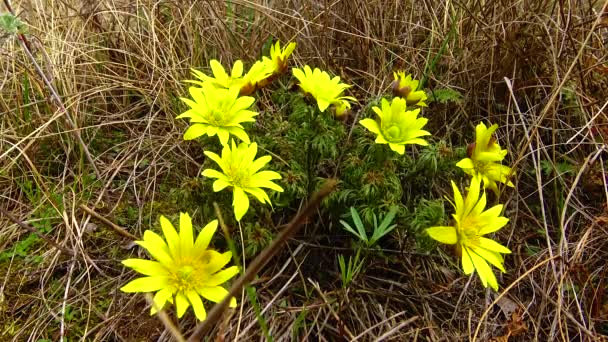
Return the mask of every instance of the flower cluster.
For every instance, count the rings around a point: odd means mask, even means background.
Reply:
[[[184,134],[184,140],[190,140],[205,135],[212,136],[217,135],[223,148],[220,156],[206,150],[205,155],[218,164],[222,172],[211,169],[204,170],[202,176],[218,179],[213,183],[213,190],[217,192],[227,188],[231,189],[234,197],[233,203],[236,220],[240,221],[249,208],[248,193],[263,203],[270,204],[270,199],[262,188],[268,188],[280,192],[284,190],[272,181],[282,178],[278,173],[270,171],[258,171],[272,159],[269,155],[254,160],[257,150],[257,145],[251,142],[242,124],[248,122],[254,122],[258,113],[250,109],[256,100],[250,96],[257,88],[265,86],[287,70],[287,60],[297,45],[293,42],[288,44],[282,49],[278,41],[270,47],[270,56],[255,62],[247,73],[243,74],[244,69],[242,61],[236,61],[229,75],[217,60],[210,60],[210,66],[214,76],[209,76],[197,70],[192,70],[197,80],[187,81],[196,85],[188,89],[192,99],[180,98],[191,108],[176,118],[189,118],[191,125]],[[230,145],[230,135],[243,141],[237,146],[233,139],[231,149]]]
[[[453,205],[456,211],[453,215],[454,225],[433,227],[426,229],[429,236],[440,242],[448,244],[455,244],[461,254],[462,267],[465,274],[471,274],[475,269],[484,286],[489,286],[497,291],[498,287],[497,280],[488,263],[505,272],[502,254],[512,253],[509,249],[490,239],[482,236],[496,231],[505,226],[509,220],[500,215],[504,206],[498,204],[486,210],[486,193],[480,194],[480,181],[479,177],[473,177],[469,190],[464,199],[456,185],[452,180],[454,199]]]
[[[483,236],[496,231],[508,224],[508,219],[501,216],[503,206],[499,204],[486,210],[486,195],[481,186],[497,191],[496,181],[510,186],[514,186],[507,178],[513,174],[510,168],[500,164],[507,154],[492,136],[498,125],[492,125],[489,129],[481,122],[476,128],[476,141],[469,149],[469,157],[456,164],[472,177],[471,185],[467,195],[464,199],[456,185],[452,180],[455,214],[453,214],[454,224],[450,226],[431,227],[426,230],[430,237],[443,243],[456,245],[461,257],[464,274],[471,274],[475,269],[484,286],[490,286],[497,291],[498,283],[489,265],[493,265],[505,273],[502,254],[510,253],[509,249]],[[392,88],[394,97],[390,102],[384,97],[381,102],[381,108],[377,107],[372,108],[378,117],[377,121],[369,118],[362,119],[359,123],[377,136],[375,142],[379,144],[388,144],[391,149],[400,154],[404,154],[406,144],[428,145],[422,137],[431,134],[423,129],[428,120],[419,116],[420,108],[408,110],[407,106],[427,107],[425,101],[427,97],[424,91],[419,89],[419,81],[401,71],[395,72]]]
[[[184,140],[218,136],[220,154],[206,150],[203,154],[219,168],[205,168],[201,174],[207,179],[213,179],[212,188],[214,192],[228,190],[232,192],[232,205],[235,219],[240,223],[250,209],[250,196],[264,205],[273,205],[266,190],[285,191],[275,181],[283,179],[278,172],[263,169],[273,159],[268,155],[258,156],[258,146],[246,133],[247,124],[255,122],[259,113],[254,108],[255,99],[251,95],[258,89],[268,85],[288,70],[288,59],[297,45],[291,42],[282,48],[279,41],[270,46],[270,54],[252,64],[246,73],[242,60],[237,60],[228,72],[218,60],[210,60],[211,76],[197,70],[191,70],[196,80],[189,80],[189,98],[180,98],[189,108],[176,118],[188,118],[190,125],[183,135]],[[204,320],[207,314],[202,299],[217,303],[225,299],[229,292],[221,286],[239,273],[238,266],[226,267],[232,258],[232,252],[221,253],[208,247],[219,224],[217,220],[211,221],[195,236],[190,215],[181,212],[178,232],[167,218],[160,216],[160,225],[164,238],[149,229],[145,231],[142,240],[135,242],[147,251],[154,260],[126,259],[122,264],[145,276],[131,281],[120,289],[125,292],[155,292],[151,313],[155,313],[167,304],[175,304],[179,319],[191,305],[197,320]],[[440,242],[457,246],[465,274],[477,273],[483,285],[498,290],[498,281],[490,266],[505,272],[503,255],[511,253],[508,248],[486,237],[507,225],[509,220],[502,215],[503,205],[498,203],[486,210],[487,200],[485,189],[489,188],[498,193],[497,183],[514,186],[509,178],[513,173],[509,167],[501,164],[507,154],[492,136],[499,125],[487,126],[481,122],[476,128],[475,143],[470,145],[468,156],[456,165],[473,177],[468,191],[464,197],[453,180],[453,225],[429,227],[426,231],[430,237]],[[392,85],[393,97],[380,99],[380,105],[371,107],[376,117],[361,119],[359,124],[375,135],[375,143],[388,145],[391,150],[401,155],[405,154],[405,145],[429,145],[425,137],[432,134],[424,129],[429,119],[420,115],[422,108],[427,106],[427,96],[419,81],[401,71],[395,71]],[[351,86],[342,82],[340,76],[332,76],[323,70],[306,65],[302,68],[293,68],[292,73],[301,91],[316,101],[314,121],[330,107],[338,118],[345,118],[356,99],[344,93]],[[230,306],[236,306],[236,300],[231,297]],[[322,117],[334,123],[331,117]],[[308,106],[304,113],[311,113]]]
[[[481,123],[476,126],[476,142],[468,147],[469,158],[465,158],[456,164],[472,177],[470,188],[465,198],[460,193],[454,182],[452,184],[454,195],[454,226],[432,227],[426,230],[431,238],[443,243],[456,245],[461,256],[463,270],[465,274],[471,274],[475,269],[484,286],[498,290],[498,284],[496,278],[488,264],[495,266],[501,271],[505,272],[502,254],[509,254],[510,250],[496,242],[482,236],[497,231],[509,223],[507,218],[500,216],[504,205],[498,204],[485,211],[486,203],[486,195],[483,189],[489,188],[498,194],[497,181],[512,187],[515,185],[507,178],[514,173],[509,167],[499,164],[507,156],[507,151],[502,149],[492,135],[499,126],[495,124],[487,128],[485,124]]]
[[[188,88],[191,98],[181,98],[190,108],[176,118],[190,118],[190,126],[184,133],[183,140],[191,140],[204,135],[211,137],[217,135],[223,148],[220,156],[205,150],[205,155],[220,166],[221,172],[209,168],[202,172],[203,177],[216,178],[212,189],[217,192],[229,187],[234,193],[233,207],[236,218],[239,222],[249,209],[248,193],[263,203],[271,204],[269,197],[262,188],[267,188],[280,192],[284,190],[272,181],[282,178],[276,171],[260,171],[271,159],[270,155],[255,159],[258,144],[251,142],[242,123],[254,122],[258,113],[251,108],[255,101],[250,95],[258,88],[268,85],[273,79],[286,71],[288,58],[295,48],[295,43],[288,44],[283,50],[278,42],[270,48],[270,56],[254,63],[248,72],[243,74],[244,68],[241,60],[235,62],[229,74],[217,60],[209,61],[213,76],[192,69],[196,80],[188,80],[195,85]],[[181,213],[179,233],[164,216],[159,217],[164,238],[150,230],[144,232],[143,240],[136,243],[148,251],[154,261],[142,259],[125,259],[123,264],[146,276],[133,280],[120,289],[124,292],[156,292],[151,314],[155,313],[168,303],[175,304],[178,318],[183,316],[188,307],[192,306],[197,320],[205,320],[206,312],[201,297],[213,302],[221,302],[229,293],[221,285],[240,272],[236,266],[223,269],[232,259],[232,252],[220,253],[208,247],[218,225],[218,220],[210,221],[195,239],[189,214]],[[231,136],[238,138],[243,142],[237,146]],[[237,305],[233,297],[230,302],[231,308]]]

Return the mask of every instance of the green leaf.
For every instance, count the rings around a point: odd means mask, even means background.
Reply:
[[[26,27],[24,23],[18,18],[11,13],[8,12],[0,14],[0,30],[5,31],[8,33],[13,34],[24,33]]]
[[[359,215],[354,207],[351,207],[350,209],[353,220],[361,238],[363,240],[367,242],[368,238],[366,233],[365,228]]]

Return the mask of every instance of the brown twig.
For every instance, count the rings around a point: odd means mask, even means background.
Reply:
[[[291,221],[284,230],[282,230],[269,246],[264,249],[250,264],[246,272],[234,282],[227,295],[223,300],[215,305],[208,313],[206,320],[198,326],[188,340],[188,342],[196,342],[217,322],[228,305],[231,298],[241,291],[244,286],[249,283],[262,268],[281,248],[285,244],[287,240],[294,236],[309,216],[313,214],[323,199],[335,189],[337,182],[334,178],[325,183],[322,189],[315,194],[304,208]]]
[[[107,219],[97,213],[83,204],[82,203],[79,207],[90,215],[96,218],[101,221],[112,229],[117,233],[132,240],[139,240],[139,238]]]
[[[60,245],[54,241],[50,239],[40,232],[35,228],[19,219],[11,214],[6,210],[0,206],[0,213],[5,216],[10,220],[29,232],[34,234],[46,242],[62,252],[71,256],[76,256],[75,252],[70,249]]]

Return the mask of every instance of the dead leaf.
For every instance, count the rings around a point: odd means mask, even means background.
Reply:
[[[510,337],[516,337],[525,333],[528,329],[527,325],[523,319],[521,313],[522,309],[518,307],[511,313],[511,318],[507,322],[507,326],[505,335],[495,337],[489,340],[492,342],[508,342]],[[510,302],[514,303],[513,301]]]
[[[511,314],[516,311],[519,307],[517,303],[506,296],[502,296],[497,302],[497,306],[498,305],[505,316],[506,318],[511,317]]]
[[[526,332],[528,328],[526,323],[521,316],[520,310],[516,310],[518,311],[513,312],[511,316],[511,318],[508,323],[509,324],[507,329],[511,336],[515,337],[521,335]]]

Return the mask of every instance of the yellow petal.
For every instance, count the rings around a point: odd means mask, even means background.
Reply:
[[[238,187],[234,187],[233,194],[233,203],[236,220],[239,222],[248,210],[249,206],[249,200],[242,188]]]
[[[389,145],[391,149],[399,154],[403,155],[405,151],[405,146],[401,144],[394,144],[389,142]]]
[[[151,315],[155,314],[158,310],[162,309],[166,303],[172,296],[173,292],[168,288],[164,288],[162,289],[156,293],[153,300],[155,305],[152,305],[150,313]]]
[[[144,277],[135,279],[131,281],[124,286],[119,290],[130,293],[133,292],[151,292],[159,290],[166,287],[168,283],[168,276],[153,276],[151,277]]]
[[[454,200],[454,204],[456,211],[456,215],[460,217],[460,216],[462,216],[461,210],[462,211],[464,205],[464,201],[462,196],[457,186],[454,181],[451,181],[452,188],[453,190]]]
[[[453,244],[457,243],[458,239],[457,234],[455,227],[447,226],[437,226],[426,229],[426,231],[430,237],[442,243],[449,244]]]
[[[476,271],[484,286],[485,287],[489,286],[496,291],[498,289],[498,285],[497,280],[494,274],[489,266],[486,261],[475,253],[471,251],[470,256]]]
[[[190,255],[193,248],[194,239],[193,236],[193,230],[191,218],[188,213],[180,213],[180,224],[179,228],[180,230],[179,234],[180,244],[180,248],[182,252],[182,255]]]
[[[493,240],[482,237],[480,237],[480,246],[485,249],[495,252],[507,254],[510,254],[511,252],[508,248],[504,246]]]
[[[126,266],[131,268],[137,272],[149,276],[167,276],[168,272],[166,268],[159,262],[155,261],[140,259],[127,259],[122,261],[122,264]]]
[[[229,184],[225,179],[217,179],[213,184],[213,190],[214,192],[218,192],[229,186],[231,186],[230,182]]]
[[[471,249],[473,253],[475,253],[488,262],[503,272],[506,272],[503,263],[503,259],[501,255],[495,252],[479,247],[475,247]]]
[[[222,269],[225,265],[229,263],[232,257],[232,253],[230,251],[222,253],[212,250],[206,250],[205,255],[209,260],[205,270],[210,274],[212,274]]]
[[[180,293],[177,293],[175,297],[176,305],[177,317],[180,318],[183,316],[190,304],[186,297],[183,293],[179,292]]]
[[[464,158],[457,163],[456,166],[463,169],[474,169],[474,164],[471,158]]]
[[[234,64],[232,69],[231,72],[231,77],[234,78],[238,78],[242,76],[243,72],[243,63],[241,60],[237,60]]]
[[[250,140],[244,129],[237,127],[229,127],[225,129],[231,134],[237,137],[242,141],[246,143],[250,143]]]
[[[167,245],[165,241],[157,234],[147,229],[144,233],[144,237],[143,241],[136,241],[136,243],[147,250],[149,254],[163,265],[168,266],[173,264],[173,260],[171,256]]]
[[[184,132],[183,139],[186,140],[192,140],[201,136],[207,134],[207,126],[202,124],[193,124]]]
[[[229,280],[239,273],[239,270],[237,266],[232,266],[227,268],[212,275],[209,279],[204,282],[204,286],[209,287],[221,285]]]
[[[210,66],[212,70],[214,76],[217,80],[219,82],[224,86],[227,86],[226,83],[228,76],[225,71],[225,70],[221,64],[216,60],[211,60],[210,62]]]
[[[160,217],[160,222],[162,230],[168,245],[169,251],[174,258],[179,257],[179,236],[177,232],[170,221],[162,215]]]
[[[203,176],[209,178],[215,178],[225,180],[227,179],[226,175],[216,170],[212,169],[206,169],[200,174]]]
[[[471,274],[474,270],[475,268],[471,259],[470,255],[470,251],[464,246],[462,246],[462,256],[461,260],[463,269],[463,272],[467,275]]]
[[[194,250],[202,252],[206,250],[213,236],[216,231],[218,226],[218,220],[214,220],[210,222],[202,229],[197,238],[194,245]]]
[[[206,311],[203,304],[199,294],[194,291],[187,291],[186,294],[187,298],[192,306],[195,313],[196,318],[200,321],[204,321],[206,317]]]
[[[225,289],[219,286],[215,286],[211,287],[203,287],[198,289],[197,292],[203,297],[208,300],[216,303],[220,302],[228,295],[228,291]]]
[[[367,118],[367,119],[360,120],[359,122],[362,126],[366,128],[370,131],[376,134],[380,134],[380,128],[377,121],[372,119]]]

